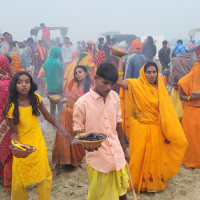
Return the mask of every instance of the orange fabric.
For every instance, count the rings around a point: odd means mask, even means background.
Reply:
[[[45,72],[43,68],[41,68],[38,75],[38,78],[45,77]]]
[[[187,144],[187,142],[181,126],[174,109],[169,96],[161,78],[158,74],[158,89],[154,88],[146,79],[143,67],[140,71],[140,77],[137,79],[127,79],[128,83],[128,90],[120,90],[123,124],[123,128],[129,141],[129,154],[131,157],[129,165],[131,175],[134,185],[138,192],[142,191],[155,192],[160,191],[165,189],[168,179],[175,175],[179,170],[185,151]]]
[[[39,41],[38,39],[37,42],[37,47],[39,51],[41,59],[43,62],[45,59],[45,49],[44,48],[40,46]]]
[[[143,47],[141,41],[138,39],[136,39],[131,42],[130,51],[133,52],[138,51],[142,51],[143,49]]]
[[[44,68],[41,68],[40,70],[37,79],[38,77],[37,84],[38,88],[38,92],[42,97],[46,97],[47,95],[47,90],[46,92],[47,87],[45,73]]]
[[[198,101],[182,101],[184,113],[183,112],[182,124],[184,132],[188,141],[188,146],[183,160],[183,164],[188,167],[196,168],[200,168],[200,149],[199,145],[200,141],[200,133],[199,135],[200,127],[199,119],[200,113],[200,100]],[[197,62],[193,67],[190,72],[189,74],[179,80],[178,84],[179,86],[179,93],[181,89],[181,88],[187,96],[191,96],[191,92],[199,92],[200,90],[200,62]]]
[[[69,140],[58,131],[56,133],[56,137],[53,149],[52,156],[52,162],[55,164],[71,164],[74,166],[78,166],[82,163],[81,162],[85,156],[85,151],[82,147],[81,144],[71,144]],[[65,131],[71,135],[73,138],[72,120],[73,110],[73,106],[74,104],[80,96],[79,91],[78,93],[77,83],[73,81],[69,84],[69,92],[67,98],[67,105],[63,110],[61,114],[59,119],[59,123]]]
[[[168,84],[166,77],[167,76],[162,76],[162,79],[165,86],[169,85]]]
[[[66,69],[64,75],[63,88],[64,96],[67,96],[68,92],[68,85],[74,78],[74,70],[77,65],[84,65],[89,68],[88,69],[91,80],[95,79],[94,78],[95,73],[93,69],[94,65],[93,60],[92,62],[91,58],[88,53],[84,52],[80,54],[76,59],[72,61],[68,67]],[[84,58],[80,60],[80,56],[83,54],[87,54]]]
[[[14,73],[16,73],[20,71],[26,71],[22,68],[21,67],[21,62],[19,56],[15,54],[14,54],[10,55],[10,56],[12,60],[12,64],[14,68]]]

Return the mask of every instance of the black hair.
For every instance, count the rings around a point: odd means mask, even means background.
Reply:
[[[180,38],[178,41],[177,39],[177,44],[183,44],[183,42]]]
[[[112,63],[106,62],[101,64],[100,64],[98,68],[97,67],[96,75],[105,79],[112,82],[112,83],[116,83],[118,79],[118,72],[116,68]]]
[[[105,39],[102,37],[101,37],[98,39],[99,43]]]
[[[12,36],[12,34],[8,33],[7,33],[6,37],[9,36],[13,37]]]
[[[70,40],[70,38],[69,37],[65,37],[64,40],[68,40],[66,39]]]
[[[168,43],[165,39],[162,43],[162,45],[167,45]]]
[[[43,43],[43,40],[39,40],[39,43],[42,47]]]
[[[87,73],[84,84],[84,94],[88,92],[89,92],[91,83],[91,78],[90,77],[87,69],[86,66],[82,65],[80,65],[76,66],[76,68],[74,70],[74,79],[77,83],[77,81],[75,77],[75,73],[77,68],[79,68],[83,69],[85,73]]]
[[[158,68],[157,64],[153,61],[149,61],[145,63],[147,64],[144,65],[144,72],[146,72],[148,67],[153,66],[156,68],[157,74],[158,72]]]
[[[10,56],[4,55],[8,58],[10,65],[12,62],[12,58]]]
[[[40,23],[41,28],[43,26],[45,26],[45,23]]]
[[[19,110],[18,97],[18,93],[16,87],[16,85],[21,75],[25,75],[29,77],[31,86],[28,94],[28,98],[32,107],[32,114],[36,116],[39,116],[40,114],[38,107],[39,103],[39,99],[37,95],[34,93],[37,89],[37,85],[33,82],[33,80],[31,76],[28,72],[24,71],[23,71],[16,73],[13,77],[9,86],[9,95],[7,104],[3,112],[4,116],[5,118],[13,102],[14,106],[13,115],[13,118],[14,123],[16,126],[19,122]]]
[[[117,42],[117,38],[114,37],[111,39],[113,43],[116,43]]]
[[[154,44],[153,37],[152,36],[148,36],[147,39],[149,44]]]
[[[111,36],[110,35],[106,35],[106,40],[107,42],[111,42]]]
[[[33,37],[32,39],[31,37],[27,39],[27,43],[30,42],[34,43]]]

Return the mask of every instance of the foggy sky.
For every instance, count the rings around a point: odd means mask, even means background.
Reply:
[[[195,28],[200,28],[200,10],[200,0],[121,0],[71,0],[5,0],[7,1],[0,0],[1,4],[0,17],[0,28],[3,32],[7,31],[12,33],[14,40],[22,40],[27,39],[30,35],[30,29],[37,26],[43,21],[48,26],[67,26],[69,29],[68,35],[72,41],[82,40],[92,40],[96,41],[100,33],[108,31],[120,31],[121,33],[132,34],[136,34],[137,36],[150,35],[154,36],[159,35],[165,35],[166,39],[179,38],[188,38],[188,30]]]

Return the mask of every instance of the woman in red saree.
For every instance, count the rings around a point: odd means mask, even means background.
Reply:
[[[72,139],[73,137],[73,131],[72,127],[73,127],[72,121],[73,111],[73,106],[74,104],[78,99],[80,97],[89,91],[91,83],[91,80],[88,72],[86,67],[81,65],[78,65],[74,70],[74,78],[68,85],[68,92],[66,100],[66,106],[63,110],[61,114],[59,119],[59,123],[66,132],[72,135]],[[52,155],[52,160],[53,164],[56,164],[56,168],[53,174],[54,179],[55,178],[60,167],[60,165],[69,164],[70,164],[76,167],[81,165],[81,162],[85,156],[85,151],[80,144],[71,144],[71,142],[65,137],[64,137],[57,131],[54,145]]]
[[[0,176],[3,175],[4,177],[4,185],[6,190],[10,195],[11,193],[12,172],[12,153],[9,147],[9,145],[11,142],[11,133],[8,126],[7,122],[4,118],[2,112],[7,102],[8,95],[9,93],[8,88],[11,80],[10,63],[9,59],[4,55],[0,55]]]

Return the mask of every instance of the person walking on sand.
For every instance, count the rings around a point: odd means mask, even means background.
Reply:
[[[117,68],[110,63],[100,64],[96,72],[94,89],[90,89],[90,91],[78,99],[74,105],[73,116],[73,130],[75,135],[82,132],[91,133],[103,133],[107,135],[107,139],[103,142],[98,150],[92,152],[86,151],[86,159],[88,176],[90,184],[88,191],[88,200],[114,200],[118,199],[123,200],[127,200],[126,193],[129,186],[127,169],[126,168],[126,160],[129,161],[129,156],[126,150],[123,132],[122,133],[120,102],[118,94],[112,90],[118,78]]]
[[[63,96],[63,79],[64,71],[62,63],[58,60],[58,59],[61,54],[61,49],[58,47],[55,46],[50,49],[50,53],[49,58],[45,61],[44,65],[44,69],[46,78],[47,88],[48,95],[56,95]],[[50,102],[50,112],[52,116],[56,119],[56,104],[54,104]],[[58,103],[57,106],[58,113],[58,117],[59,117],[61,112],[62,112],[63,107],[63,103]]]
[[[45,200],[49,200],[51,192],[52,184],[52,176],[48,161],[47,153],[47,149],[39,123],[38,117],[41,112],[46,120],[61,131],[61,133],[70,138],[70,136],[66,133],[63,130],[56,122],[46,109],[40,95],[36,94],[37,86],[28,72],[17,72],[13,77],[9,87],[10,94],[9,95],[8,102],[4,110],[4,115],[8,120],[11,131],[11,139],[14,144],[18,143],[30,145],[35,147],[36,151],[32,153],[27,157],[21,155],[13,152],[12,181],[11,200],[28,200],[27,190],[26,189],[28,186],[36,184],[38,192],[39,199]]]

